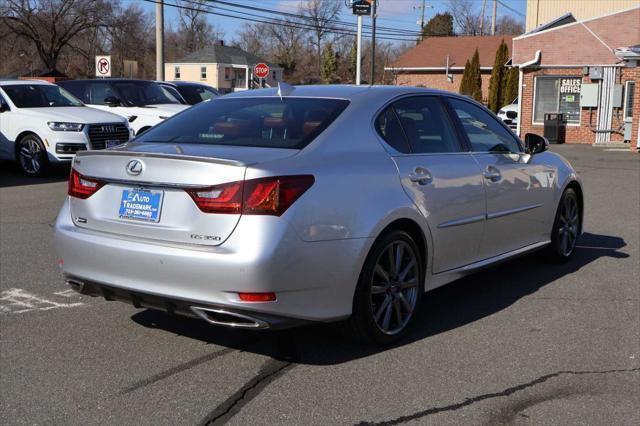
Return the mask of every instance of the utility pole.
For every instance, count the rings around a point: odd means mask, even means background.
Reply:
[[[487,0],[483,0],[483,4],[482,9],[480,20],[480,36],[482,36],[484,31],[484,24],[485,14],[486,4]]]
[[[492,23],[491,34],[494,35],[495,35],[496,28],[496,24],[497,6],[497,0],[493,0],[493,4]]]
[[[156,80],[163,81],[165,77],[164,72],[164,25],[163,0],[157,0],[156,3]]]
[[[376,33],[376,26],[377,4],[377,0],[373,0],[372,3],[373,8],[372,13],[372,33],[371,64],[371,76],[370,85],[373,85],[375,82],[375,53],[376,43],[375,39]]]
[[[361,85],[361,72],[362,50],[361,52],[362,44],[362,34],[363,16],[358,14],[357,19],[357,44],[356,48],[357,52],[356,77],[356,85]]]
[[[425,1],[427,0],[422,0],[421,14],[421,18],[420,23],[421,33],[424,28],[425,20]]]

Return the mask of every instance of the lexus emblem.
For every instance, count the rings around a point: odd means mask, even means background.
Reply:
[[[144,169],[144,163],[143,163],[139,160],[132,160],[127,163],[126,168],[127,173],[134,176],[140,175]]]

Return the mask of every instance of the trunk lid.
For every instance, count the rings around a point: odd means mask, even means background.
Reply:
[[[84,177],[105,181],[105,185],[87,199],[70,197],[72,219],[78,227],[136,238],[156,240],[165,242],[195,244],[215,246],[223,243],[232,233],[240,218],[240,214],[215,214],[202,212],[185,189],[206,187],[243,180],[247,166],[261,160],[272,160],[294,155],[297,150],[280,150],[260,148],[173,145],[169,144],[127,144],[115,150],[81,152],[74,161],[73,168]],[[132,162],[138,167],[131,170]]]

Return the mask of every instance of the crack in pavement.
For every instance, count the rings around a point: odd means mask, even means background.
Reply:
[[[485,394],[466,399],[462,402],[440,407],[434,407],[408,415],[402,416],[395,419],[379,422],[362,421],[355,425],[394,425],[422,418],[431,415],[447,411],[455,411],[478,402],[499,397],[509,396],[525,389],[545,382],[553,378],[565,375],[578,375],[601,374],[623,373],[640,372],[640,367],[631,369],[618,369],[598,371],[561,371],[545,375],[526,383],[504,389],[503,391]]]
[[[226,355],[236,350],[228,347],[224,349],[208,354],[171,368],[145,379],[135,383],[121,391],[118,395],[121,396],[125,395],[152,384],[165,379],[171,376],[192,368],[198,365]]]
[[[230,419],[241,411],[243,407],[258,396],[269,384],[277,379],[284,374],[286,370],[292,368],[294,361],[297,357],[297,348],[294,340],[288,340],[282,337],[278,340],[279,354],[265,362],[257,374],[242,386],[241,388],[220,404],[200,423],[203,425],[221,425],[226,423]],[[283,357],[285,360],[278,359]]]

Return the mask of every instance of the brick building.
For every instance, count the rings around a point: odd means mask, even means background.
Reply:
[[[488,99],[489,82],[496,52],[503,39],[511,49],[512,36],[503,35],[499,36],[470,36],[428,37],[404,54],[390,66],[385,68],[385,72],[392,72],[396,85],[420,86],[455,92],[458,92],[467,59],[471,60],[476,49],[478,49],[481,69],[483,99]]]
[[[640,45],[640,6],[585,20],[543,26],[513,39],[512,65],[519,68],[520,83],[519,98],[519,134],[533,133],[544,134],[544,113],[561,112],[567,119],[565,141],[569,143],[583,143],[603,145],[627,142],[635,150],[640,144],[639,127],[640,117],[640,55],[634,47]]]

